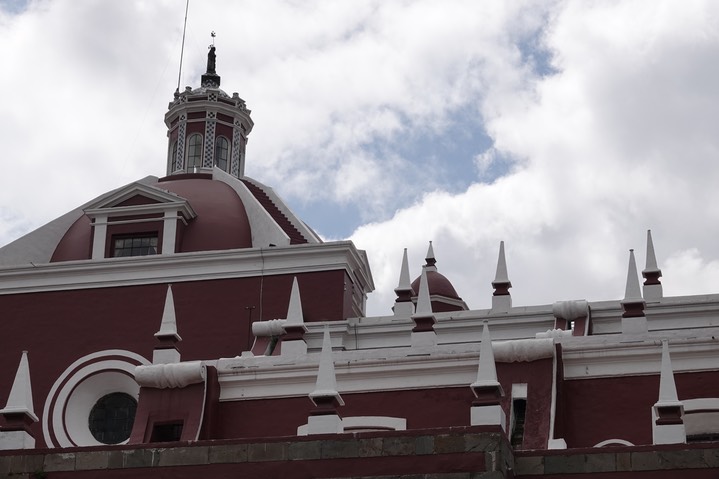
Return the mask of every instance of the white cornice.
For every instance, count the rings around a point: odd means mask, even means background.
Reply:
[[[297,274],[308,272],[343,270],[360,281],[359,287],[364,288],[366,293],[370,292],[371,280],[365,268],[364,260],[351,241],[298,245],[286,247],[239,249],[220,251],[181,253],[174,254],[61,262],[0,268],[0,295],[49,291],[110,287],[145,284],[250,277],[264,275]]]
[[[392,348],[369,351],[334,351],[333,357],[339,393],[351,393],[419,388],[468,387],[476,379],[479,353],[478,343],[443,346],[417,350],[416,348]],[[240,357],[215,361],[221,388],[220,400],[224,401],[278,397],[304,396],[310,393],[315,386],[318,368],[319,352],[312,352],[302,357],[289,360],[281,356],[261,357]],[[535,340],[501,342],[493,344],[496,361],[507,362],[523,360],[517,353],[518,348],[531,351],[529,360],[549,358],[555,353],[552,340]],[[320,323],[310,323],[314,329]]]

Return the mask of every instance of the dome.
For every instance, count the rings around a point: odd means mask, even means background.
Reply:
[[[250,225],[244,204],[233,188],[224,182],[212,179],[211,175],[193,174],[161,178],[148,186],[160,192],[169,193],[178,198],[186,201],[195,213],[195,217],[178,227],[178,240],[175,253],[220,250],[252,247],[252,238]],[[59,241],[52,256],[51,262],[90,259],[92,250],[93,230],[91,219],[87,214],[83,215],[73,223]],[[123,229],[122,233],[143,232],[153,227],[151,222],[131,223]],[[142,203],[137,195],[126,200],[118,206],[128,206]],[[161,218],[153,223],[162,223]]]
[[[439,272],[428,270],[426,274],[427,278],[430,296],[443,296],[454,299],[461,299],[458,295],[455,289],[449,280]],[[417,277],[411,284],[412,289],[417,293],[419,292],[420,277]]]

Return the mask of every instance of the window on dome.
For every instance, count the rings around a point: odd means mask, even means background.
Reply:
[[[137,405],[137,401],[131,396],[125,393],[112,393],[104,396],[97,401],[90,412],[89,419],[89,429],[95,439],[101,443],[106,444],[117,444],[127,440],[130,436],[134,422]]]
[[[229,141],[224,137],[219,136],[216,140],[215,147],[215,165],[224,171],[227,171],[227,166],[229,155]]]
[[[188,142],[188,146],[187,159],[188,157],[187,166],[188,168],[197,167],[202,167],[202,135],[196,133],[190,136]]]
[[[134,256],[153,255],[158,254],[158,237],[156,233],[116,237],[113,238],[113,246],[112,257],[121,257]]]

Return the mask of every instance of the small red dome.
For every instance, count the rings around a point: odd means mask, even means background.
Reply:
[[[448,297],[454,299],[461,299],[457,294],[455,289],[449,280],[442,274],[436,271],[429,270],[426,274],[430,295],[436,295]],[[415,294],[419,294],[420,276],[413,281],[411,285]]]

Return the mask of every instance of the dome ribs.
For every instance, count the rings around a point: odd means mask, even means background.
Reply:
[[[247,179],[241,180],[267,212],[290,238],[290,244],[303,244],[307,243],[306,238],[299,231],[280,210],[263,189]]]

